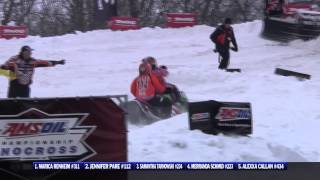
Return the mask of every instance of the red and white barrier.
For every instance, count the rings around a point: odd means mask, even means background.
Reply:
[[[28,36],[28,28],[25,26],[0,26],[0,38],[10,39],[13,38],[24,38]]]
[[[142,28],[139,25],[140,18],[122,17],[112,17],[111,21],[108,22],[108,27],[112,30],[136,30]]]
[[[167,15],[166,13],[167,20],[166,27],[173,28],[177,28],[184,27],[193,26],[197,24],[197,15],[193,13],[168,13]]]

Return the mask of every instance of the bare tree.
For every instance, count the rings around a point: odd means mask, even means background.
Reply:
[[[10,22],[14,11],[15,2],[14,0],[11,0],[7,1],[3,1],[2,4],[3,4],[2,9],[3,15],[3,19],[1,23],[2,25],[6,25]]]
[[[26,22],[25,18],[30,15],[31,12],[34,6],[36,0],[19,0],[15,5],[15,11],[14,15],[15,17],[14,19],[17,25],[21,25],[26,23]]]
[[[0,16],[2,16],[2,20],[1,24],[6,25],[12,20],[19,25],[24,24],[28,25],[31,34],[35,34],[45,36],[58,35],[67,33],[71,33],[75,31],[86,31],[96,29],[106,28],[106,22],[110,17],[115,15],[137,17],[141,19],[141,26],[162,26],[165,22],[165,13],[176,12],[196,13],[200,24],[216,25],[221,22],[226,17],[232,17],[234,22],[241,22],[253,20],[263,16],[263,0],[174,0],[0,0]]]
[[[139,15],[139,11],[138,6],[139,2],[136,0],[128,0],[129,2],[129,8],[131,17],[138,17]]]

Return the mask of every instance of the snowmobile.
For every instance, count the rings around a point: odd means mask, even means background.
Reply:
[[[146,125],[165,119],[169,118],[182,113],[187,112],[188,108],[188,101],[186,96],[184,92],[180,91],[179,90],[180,96],[180,97],[172,106],[172,111],[170,114],[164,112],[166,112],[163,107],[154,107],[145,102],[140,101],[136,99],[129,101],[126,103],[122,105],[122,107],[125,111],[127,113],[126,117],[129,123],[137,125]]]
[[[263,37],[274,40],[283,41],[288,41],[292,40],[297,39],[309,40],[318,37],[320,34],[320,0],[266,0],[265,9],[264,28],[262,33]]]

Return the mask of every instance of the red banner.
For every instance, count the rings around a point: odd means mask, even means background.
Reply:
[[[28,28],[25,26],[0,26],[0,38],[10,39],[13,38],[24,38],[28,36]]]
[[[92,97],[88,98],[67,98],[45,99],[4,99],[0,101],[0,168],[15,174],[25,177],[33,177],[38,176],[43,177],[51,175],[56,172],[41,173],[37,175],[29,167],[30,163],[36,161],[67,161],[71,162],[80,161],[92,161],[97,162],[102,161],[123,162],[127,162],[127,132],[124,112],[112,99],[105,97]],[[106,178],[102,175],[99,175],[100,179]],[[59,178],[62,175],[57,174]]]
[[[112,17],[111,21],[108,22],[108,27],[112,30],[135,30],[140,29],[139,23],[140,19],[139,18],[123,17]]]
[[[173,28],[177,28],[184,27],[193,26],[197,24],[197,15],[193,13],[169,13],[166,15],[167,19],[166,27]]]

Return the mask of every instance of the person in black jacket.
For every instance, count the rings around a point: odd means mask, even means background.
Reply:
[[[58,64],[62,64],[61,65],[65,64],[65,60],[56,61],[52,60],[43,60],[35,59],[31,57],[33,48],[32,50],[29,46],[23,46],[21,49],[19,54],[10,58],[6,63],[0,66],[0,68],[6,70],[10,70],[15,76],[16,77],[12,79],[11,78],[9,83],[8,98],[15,98],[19,97],[22,98],[26,98],[30,97],[30,86],[32,83],[33,76],[35,69],[35,68],[42,67],[49,67],[54,66]]]
[[[220,61],[220,57],[219,60],[220,62],[219,69],[227,69],[229,65],[230,54],[229,49],[230,49],[236,52],[238,51],[238,48],[235,36],[233,30],[233,28],[231,26],[231,20],[230,18],[226,18],[224,24],[220,26],[218,26],[214,32],[210,35],[210,39],[215,43],[216,47],[215,52],[218,52],[222,59]],[[230,42],[232,43],[232,47],[230,47]]]

